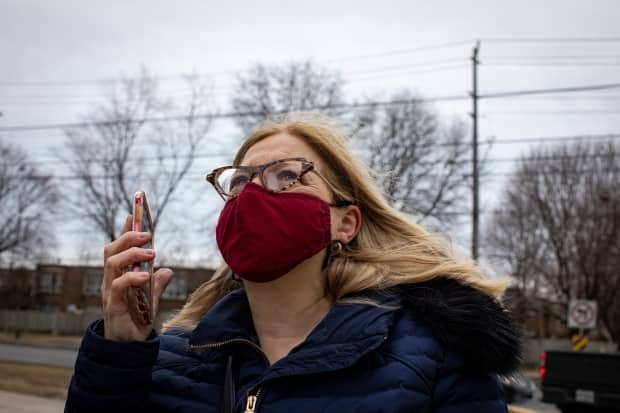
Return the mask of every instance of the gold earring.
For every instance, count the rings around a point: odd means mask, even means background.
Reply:
[[[333,256],[339,255],[342,251],[343,249],[343,245],[340,241],[336,240],[332,242],[331,252]]]

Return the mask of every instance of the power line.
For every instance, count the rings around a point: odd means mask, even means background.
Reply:
[[[562,67],[585,66],[616,66],[620,65],[620,61],[614,62],[555,62],[527,62],[519,61],[511,63],[498,61],[499,62],[483,63],[484,67],[495,66],[516,66],[514,67],[523,66],[547,66]]]
[[[559,37],[553,37],[549,38],[482,38],[481,40],[485,42],[506,43],[592,43],[607,43],[620,42],[620,37],[567,37],[563,38]]]
[[[334,104],[317,107],[306,108],[306,110],[349,109],[380,106],[398,105],[429,102],[452,101],[467,100],[471,97],[464,95],[454,95],[452,96],[439,96],[427,98],[405,99],[351,103]],[[503,92],[482,94],[478,95],[478,99],[489,99],[528,95],[558,93],[568,93],[586,91],[615,89],[620,88],[620,82],[611,84],[589,85],[588,86],[511,91]],[[31,130],[68,129],[110,125],[127,122],[129,120],[116,120],[114,121],[90,122],[12,126],[0,128],[0,132],[13,132]],[[263,112],[231,112],[196,115],[193,119],[214,119],[265,116]],[[162,122],[188,120],[187,116],[178,116],[153,117],[133,120],[133,122]],[[287,110],[270,114],[275,115],[288,113]]]
[[[412,74],[435,73],[469,67],[467,63],[443,65],[420,70],[410,69],[421,66],[427,66],[426,64],[414,65],[397,66],[390,68],[381,69],[374,71],[358,72],[353,75],[358,76],[362,74],[368,74],[371,76],[355,77],[345,80],[345,84],[352,84],[363,81],[390,78],[390,79],[402,76],[407,76]],[[9,100],[3,101],[0,103],[11,105],[78,105],[104,103],[108,100],[104,97],[96,96],[59,95],[49,95],[45,96],[37,95],[30,95],[26,96],[4,96],[5,99],[18,99],[13,101]],[[217,93],[210,93],[210,96],[217,96],[222,94],[227,91],[231,91],[232,87],[218,89]],[[190,93],[175,93],[170,95],[165,94],[161,97],[175,97],[190,96]],[[463,61],[463,59],[449,59],[442,62],[455,61]],[[28,100],[26,99],[42,99],[40,100]]]
[[[484,161],[489,162],[499,163],[508,162],[525,162],[530,163],[552,161],[561,160],[584,159],[592,159],[612,157],[620,160],[620,154],[616,155],[604,154],[585,154],[583,155],[562,155],[558,156],[554,155],[548,156],[533,156],[511,157],[488,158]]]
[[[550,136],[532,137],[526,137],[503,139],[488,139],[479,142],[479,146],[487,146],[507,144],[540,143],[544,143],[552,141],[596,141],[620,139],[620,134],[602,134],[598,135]],[[144,161],[184,159],[191,155],[177,156],[179,155],[169,155],[167,156],[144,156],[136,158],[137,161]],[[69,164],[73,161],[60,159],[46,159],[44,160],[33,160],[22,162],[26,164],[49,165],[58,164]],[[192,156],[196,159],[207,159],[231,156],[231,153],[225,152],[217,152],[213,153],[199,153]],[[491,162],[495,161],[504,162],[512,160],[517,161],[524,158],[487,158],[486,160]],[[455,146],[455,143],[443,142],[434,144],[436,146]],[[99,158],[92,158],[85,161],[100,162],[105,162],[110,160]],[[464,160],[463,162],[471,162],[471,160]],[[360,150],[366,148],[356,148]]]
[[[504,177],[527,176],[554,175],[580,175],[584,173],[595,172],[602,172],[606,173],[611,172],[616,173],[620,173],[620,169],[615,169],[603,168],[601,169],[571,169],[551,171],[547,170],[543,171],[513,172],[486,172],[481,173],[481,178],[490,177]],[[90,174],[72,175],[49,175],[27,175],[23,176],[17,175],[7,175],[3,177],[15,180],[42,180],[81,181],[87,179],[99,180],[104,179],[119,179],[114,175]],[[208,172],[188,172],[182,178],[205,178]],[[463,174],[462,179],[471,179],[471,174]],[[130,176],[126,179],[135,179],[140,178],[137,176]],[[162,176],[161,179],[169,179],[165,176]],[[436,176],[434,175],[425,175],[428,176]]]
[[[609,134],[584,135],[560,136],[552,136],[530,137],[513,138],[503,139],[498,139],[491,141],[493,145],[500,144],[529,143],[537,142],[541,143],[557,141],[588,141],[607,140],[620,139],[620,134],[614,133]]]
[[[565,100],[620,100],[620,95],[603,94],[601,95],[584,95],[578,94],[580,95],[576,95],[570,96],[571,95],[549,96],[534,96],[530,98],[526,97],[520,100]]]
[[[513,172],[499,172],[483,174],[483,176],[504,177],[531,176],[552,175],[568,175],[573,176],[591,172],[602,172],[606,173],[611,172],[616,173],[620,173],[620,169],[594,169],[572,170],[572,169],[552,171],[545,170],[543,171]]]
[[[114,175],[108,175],[96,174],[92,175],[88,174],[84,174],[80,175],[28,175],[24,176],[14,175],[8,175],[3,178],[18,180],[48,180],[48,179],[64,181],[82,181],[87,179],[90,180],[98,180],[107,179],[116,180],[119,178]],[[201,174],[191,173],[186,173],[183,178],[190,177],[196,178],[199,176],[205,178],[207,174],[206,172]],[[127,179],[138,179],[138,176],[128,176]],[[169,179],[169,176],[161,176],[160,179]]]
[[[479,146],[486,146],[510,144],[544,143],[558,141],[584,141],[588,142],[620,139],[620,134],[616,133],[609,133],[605,134],[575,135],[551,136],[527,137],[518,137],[502,139],[492,138],[479,141]],[[223,156],[229,155],[221,152],[214,154],[198,154],[197,158],[205,158]],[[458,144],[447,142],[439,142],[432,145],[440,147],[448,147],[457,145]],[[220,139],[220,141],[231,141],[236,138],[231,137]],[[50,163],[64,163],[64,161],[56,160],[50,160]],[[169,157],[164,156],[163,159],[173,159],[174,155]],[[46,160],[40,163],[48,163]],[[31,161],[36,163],[39,161]],[[96,160],[102,160],[99,158]]]
[[[387,78],[392,79],[400,77],[407,76],[414,74],[421,74],[430,73],[435,74],[439,72],[455,70],[465,68],[470,66],[465,63],[461,64],[453,65],[439,66],[434,68],[422,70],[412,70],[403,72],[393,73],[389,75],[373,76],[369,76],[345,81],[347,84],[351,84],[365,81],[370,80],[383,79]]]
[[[349,72],[343,71],[343,77],[353,77],[362,75],[371,75],[400,70],[408,70],[412,68],[436,65],[441,64],[466,61],[464,58],[452,58],[450,59],[446,59],[418,62],[414,62],[410,64],[385,67],[368,70],[360,70]],[[83,99],[97,99],[102,97],[98,96],[93,96],[77,95],[73,94],[69,95],[63,94],[56,94],[52,95],[32,95],[4,96],[4,98],[23,99],[43,99],[52,98],[81,99],[81,103],[86,101]],[[178,91],[169,91],[164,94],[163,97],[181,96],[188,96],[192,94],[190,92],[180,90]],[[226,92],[231,90],[231,87],[218,87],[210,90],[210,92]],[[107,79],[111,82],[116,81],[113,79]]]
[[[139,162],[161,161],[170,160],[187,159],[192,157],[195,159],[207,159],[227,157],[232,157],[233,153],[232,151],[228,152],[200,153],[193,155],[176,155],[154,156],[143,156],[132,158],[132,161]],[[44,160],[31,160],[5,164],[0,163],[0,166],[8,165],[31,164],[41,165],[64,164],[73,164],[78,162],[68,159],[48,159]],[[108,163],[113,161],[110,159],[100,157],[98,158],[83,158],[79,161],[97,163]]]
[[[562,93],[568,93],[586,91],[616,89],[620,88],[620,83],[612,83],[610,84],[606,84],[592,85],[573,87],[538,89],[515,91],[500,92],[483,94],[478,97],[486,99],[510,97],[539,94]]]
[[[491,115],[492,116],[499,115],[499,116],[522,115],[582,115],[586,116],[595,115],[620,115],[620,110],[513,110],[509,111],[498,111],[484,112],[483,116]]]
[[[360,71],[351,73],[353,76],[378,74],[381,76],[368,76],[360,78],[356,78],[346,81],[350,83],[367,80],[385,78],[379,74],[384,73],[390,77],[412,74],[423,73],[435,73],[439,71],[452,70],[467,67],[467,64],[441,66],[425,70],[413,70],[409,71],[408,69],[418,67],[450,62],[463,61],[461,58],[450,59],[422,62],[413,65],[397,66],[368,71]],[[4,104],[14,104],[21,105],[25,104],[42,105],[73,104],[93,104],[98,102],[98,99],[105,102],[105,98],[71,95],[56,95],[52,96],[48,95],[28,95],[24,96],[9,96],[4,98],[27,99],[45,99],[42,101],[5,101]],[[564,66],[568,63],[547,63],[543,62],[525,63],[492,63],[489,65],[502,65],[506,66],[515,65],[557,65]],[[620,61],[615,63],[577,63],[577,65],[620,65]],[[231,90],[230,87],[213,89],[212,94],[215,95]],[[188,92],[171,92],[164,97],[181,96],[188,96]],[[400,74],[393,73],[393,71],[405,71]],[[73,100],[58,100],[67,98]],[[53,100],[44,100],[46,99],[55,99]]]
[[[6,81],[0,82],[0,87],[59,87],[86,86],[99,87],[106,84],[118,82],[120,80],[133,80],[139,78],[134,76],[124,77],[126,76],[115,77],[94,79],[62,80],[54,81],[50,80],[36,81]],[[149,76],[151,78],[158,81],[167,80],[183,80],[188,77],[195,76],[191,73],[186,74],[163,75],[155,76]],[[205,77],[212,77],[233,75],[239,71],[234,70],[226,70],[228,71],[210,72],[194,75],[200,78]]]
[[[104,95],[77,95],[54,94],[50,95],[6,95],[2,96],[2,104],[28,103],[31,102],[35,103],[37,102],[52,103],[56,104],[61,103],[78,103],[82,104],[95,103],[100,103],[109,101],[108,97]],[[184,91],[171,91],[160,94],[161,98],[189,97],[193,93]],[[208,91],[209,96],[216,96],[220,95],[224,92],[230,91],[230,87],[225,89],[212,89]]]
[[[448,59],[422,62],[410,65],[381,68],[376,70],[352,72],[352,75],[378,74],[385,73],[391,77],[396,75],[393,73],[389,75],[390,71],[405,70],[411,68],[458,61],[463,61],[462,57],[461,58]],[[552,89],[539,93],[558,93],[562,91],[570,92],[574,91],[591,90],[601,90],[618,87],[613,85],[600,85],[580,88]],[[461,65],[443,66],[427,70],[406,72],[402,75],[409,74],[443,71],[456,69],[467,66],[464,64]],[[509,95],[502,94],[501,96],[481,95],[480,98],[485,98],[509,96],[538,93],[538,91],[522,91],[520,92],[513,92]],[[382,76],[367,77],[350,80],[350,82],[361,81],[371,79],[381,78]],[[90,103],[94,102],[87,100],[73,101],[67,102],[67,104]],[[49,101],[49,105],[61,103],[57,100]],[[32,104],[47,104],[48,102],[32,102]],[[29,98],[35,96],[23,96],[15,98]],[[27,104],[30,102],[19,102],[14,104]],[[182,96],[184,93],[177,93],[176,95]],[[229,88],[219,90],[219,91],[230,90]],[[537,64],[548,64],[546,63],[534,63]],[[495,63],[501,65],[504,63]],[[510,65],[513,63],[503,64]],[[55,99],[58,95],[53,97]],[[620,64],[620,62],[614,64]],[[75,98],[79,98],[77,95]]]
[[[489,55],[484,57],[485,61],[487,59],[520,60],[522,59],[527,60],[535,60],[539,59],[543,60],[547,60],[566,59],[570,60],[583,59],[593,60],[610,59],[620,59],[620,54],[613,54],[611,55]]]
[[[192,155],[142,156],[133,159],[137,162],[144,162],[168,160],[185,159],[192,157],[195,159],[212,159],[232,157],[233,151],[228,152],[200,153]],[[484,162],[511,162],[549,160],[558,160],[580,158],[603,158],[609,155],[605,154],[589,154],[591,155],[572,156],[568,155],[566,156],[512,157],[486,158]],[[576,136],[572,137],[525,138],[509,140],[490,140],[482,141],[478,146],[507,143],[521,143],[529,141],[536,141],[541,139],[568,140],[574,139],[585,140],[592,139],[592,136]],[[64,159],[40,159],[11,163],[0,163],[0,166],[24,164],[43,165],[66,164],[73,164],[74,160]],[[110,162],[110,159],[102,158],[86,158],[81,161],[103,163]],[[620,138],[620,134],[616,135],[608,135],[594,136],[595,138],[602,139]],[[435,143],[434,146],[455,146],[455,143]],[[465,159],[457,163],[462,164],[472,163],[472,159]],[[356,148],[362,150],[368,148]]]
[[[399,49],[362,55],[347,56],[333,59],[323,60],[324,64],[381,57],[399,55],[416,53],[422,51],[435,50],[453,47],[472,43],[472,40],[461,40],[435,44],[426,45],[405,49]],[[0,82],[0,87],[29,86],[69,86],[94,84],[94,85],[117,82],[119,79],[115,78],[103,78],[99,79],[92,79],[65,81],[44,81],[22,82]],[[232,75],[244,71],[240,69],[238,70],[230,70],[198,74],[199,77],[211,77]],[[153,76],[154,79],[161,80],[182,79],[188,75],[178,74],[172,75]]]
[[[188,116],[184,115],[151,117],[132,120],[122,120],[91,122],[63,123],[56,124],[24,125],[1,127],[0,132],[12,132],[38,130],[61,129],[86,128],[94,126],[102,126],[113,125],[121,123],[132,122],[140,123],[147,122],[162,122],[188,120]],[[369,107],[399,105],[430,102],[466,100],[470,97],[466,95],[454,95],[452,96],[439,96],[427,98],[404,99],[400,99],[385,101],[374,101],[351,103],[334,104],[307,108],[303,110],[350,109]],[[202,114],[193,116],[193,119],[217,119],[247,117],[259,117],[267,115],[261,112],[247,111],[249,112],[229,112],[210,114]],[[268,115],[279,115],[289,113],[289,111],[282,111],[278,112],[270,113]]]
[[[435,60],[416,62],[411,64],[383,67],[371,70],[362,70],[350,72],[344,72],[345,75],[363,75],[372,74],[402,70],[407,70],[413,68],[428,66],[443,65],[449,63],[463,63],[467,60],[463,57],[464,58],[454,58]]]
[[[425,45],[406,49],[400,49],[384,52],[363,55],[351,56],[328,60],[326,63],[337,62],[341,62],[351,60],[359,60],[363,59],[398,55],[414,53],[431,50],[455,47],[455,46],[470,45],[475,41],[473,40],[463,40],[461,41],[454,41],[443,43],[429,45]]]
[[[544,143],[558,141],[584,141],[588,142],[620,139],[620,133],[609,133],[605,134],[577,135],[549,136],[527,137],[520,137],[501,139],[491,138],[479,141],[479,146],[486,146],[510,144]],[[221,152],[215,153],[199,153],[193,156],[198,159],[205,159],[229,156],[231,153]],[[182,159],[188,156],[177,156],[171,155],[169,156],[146,156],[137,158],[137,160],[145,161],[165,159]],[[54,159],[48,160],[33,160],[25,163],[31,164],[58,164],[69,163],[66,160]],[[460,144],[448,142],[441,142],[433,144],[434,146],[443,147],[455,146]],[[105,161],[105,159],[97,158],[91,161]],[[234,138],[230,137],[222,140],[233,140]],[[355,148],[362,150],[366,148]]]

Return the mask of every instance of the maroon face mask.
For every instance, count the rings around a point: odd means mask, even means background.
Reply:
[[[253,282],[268,282],[283,276],[300,263],[318,253],[329,245],[331,238],[330,205],[319,198],[306,194],[286,192],[273,193],[254,183],[248,183],[239,195],[227,202],[219,218],[216,230],[217,243],[225,261],[236,275]]]

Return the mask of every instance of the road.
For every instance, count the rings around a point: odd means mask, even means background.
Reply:
[[[515,406],[529,409],[538,413],[561,413],[555,406],[551,404],[543,403],[540,400],[542,396],[541,390],[537,388],[534,392],[533,398],[529,400],[519,400],[512,404]]]
[[[54,348],[47,348],[31,346],[4,344],[0,344],[0,360],[5,361],[9,361],[29,363],[42,364],[53,366],[73,368],[77,354],[77,350]]]
[[[0,413],[63,413],[65,402],[62,400],[32,396],[0,391]]]

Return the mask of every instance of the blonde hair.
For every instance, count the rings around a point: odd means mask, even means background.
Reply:
[[[430,280],[440,276],[453,278],[498,298],[506,288],[507,282],[503,280],[490,280],[485,277],[474,261],[467,259],[457,259],[449,246],[438,236],[429,232],[390,205],[375,185],[367,166],[355,156],[345,143],[345,135],[330,118],[312,114],[294,114],[265,122],[242,144],[234,160],[235,165],[240,164],[247,151],[256,143],[277,133],[287,133],[302,139],[319,154],[329,169],[321,172],[330,183],[335,195],[335,201],[352,200],[361,209],[362,221],[361,229],[355,239],[344,247],[341,253],[332,258],[326,272],[326,287],[328,296],[335,302],[346,295],[369,289],[383,289],[402,284],[411,284]],[[215,273],[212,279],[199,287],[178,314],[164,325],[164,330],[177,327],[193,328],[207,311],[227,293],[242,286],[240,282],[234,280],[229,266],[223,265]]]

